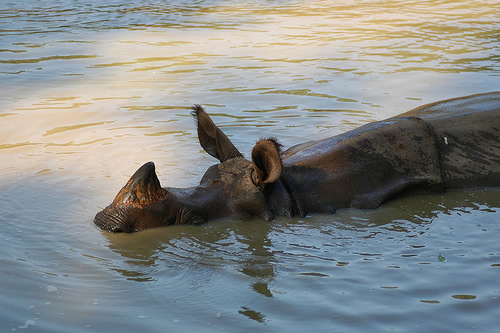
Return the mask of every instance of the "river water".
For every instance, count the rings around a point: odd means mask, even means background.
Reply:
[[[20,0],[0,3],[0,274],[0,331],[48,332],[250,332],[424,332],[495,332],[500,324],[500,189],[475,189],[409,197],[387,203],[377,210],[341,210],[335,215],[316,214],[303,219],[278,218],[275,222],[220,220],[200,226],[178,226],[131,234],[108,234],[93,227],[94,214],[110,203],[131,174],[144,162],[155,161],[162,186],[196,186],[205,170],[216,161],[200,148],[189,106],[200,102],[239,149],[248,156],[255,141],[265,136],[277,136],[286,148],[303,141],[328,137],[433,101],[471,94],[500,90],[500,4],[496,1],[372,1],[162,1]]]

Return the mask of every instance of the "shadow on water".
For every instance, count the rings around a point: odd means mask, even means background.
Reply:
[[[291,269],[296,276],[329,277],[331,267],[345,267],[351,263],[366,260],[375,260],[390,255],[391,251],[397,251],[402,257],[415,255],[406,253],[402,241],[408,241],[411,249],[418,250],[428,245],[422,239],[433,223],[438,223],[442,216],[460,216],[479,212],[495,214],[500,206],[500,189],[473,189],[439,194],[410,196],[386,203],[381,208],[373,210],[343,209],[332,215],[314,214],[304,219],[279,218],[271,223],[259,220],[239,221],[224,219],[211,222],[201,226],[177,226],[154,229],[134,234],[119,234],[103,233],[109,242],[108,247],[124,259],[120,262],[114,261],[109,267],[128,280],[140,282],[166,283],[170,280],[185,279],[199,274],[200,284],[223,277],[231,276],[232,282],[239,280],[252,293],[264,298],[274,298],[278,291],[273,287],[279,274]],[[238,313],[261,324],[267,322],[266,310],[256,309],[241,300]],[[389,248],[376,248],[383,240],[389,239]],[[307,270],[315,260],[321,265],[315,270]],[[350,253],[345,260],[346,252]],[[457,225],[461,224],[458,217]],[[222,290],[226,287],[219,285]]]
[[[238,264],[238,270],[247,276],[262,279],[272,278],[273,274],[272,263],[273,259],[272,244],[268,236],[273,224],[261,220],[243,221],[238,221],[223,219],[200,226],[173,226],[148,230],[132,234],[116,234],[103,232],[109,242],[109,248],[126,259],[125,262],[130,265],[131,270],[120,270],[121,274],[133,280],[144,281],[152,279],[147,267],[154,267],[162,264],[166,267],[193,266],[221,267],[230,264]],[[266,290],[264,294],[269,294]]]
[[[233,276],[237,279],[248,281],[249,288],[254,292],[267,298],[274,297],[268,285],[274,280],[276,259],[273,253],[273,244],[269,235],[272,229],[272,224],[262,220],[243,221],[234,221],[225,219],[206,224],[202,226],[174,226],[149,230],[134,234],[119,234],[103,233],[109,241],[109,248],[126,259],[121,263],[116,262],[110,267],[127,279],[139,282],[156,282],[162,284],[171,279],[184,278],[190,279],[197,275],[202,281],[197,283],[203,284],[212,280],[214,275]],[[242,304],[239,313],[262,324],[265,320],[265,315]]]
[[[413,195],[389,201],[383,204],[380,208],[373,210],[343,209],[338,211],[336,215],[342,222],[344,228],[355,228],[373,232],[369,232],[366,237],[373,237],[378,233],[372,230],[376,229],[399,232],[409,233],[417,227],[431,223],[442,215],[451,215],[458,212],[467,213],[475,210],[489,212],[495,212],[493,209],[500,206],[500,190],[495,188],[479,188],[473,189],[450,191],[443,193]]]

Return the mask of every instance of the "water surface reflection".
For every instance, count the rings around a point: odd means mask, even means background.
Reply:
[[[493,221],[487,222],[481,218],[471,238],[463,238],[462,230],[467,230],[467,226],[455,221],[462,216],[471,216],[465,219],[472,223],[480,217],[499,210],[495,206],[485,205],[484,202],[499,200],[499,192],[495,190],[453,191],[444,195],[429,195],[404,198],[386,204],[381,209],[365,211],[348,209],[339,211],[337,215],[313,215],[303,220],[281,218],[271,223],[255,220],[245,222],[226,220],[214,221],[202,226],[178,226],[156,229],[131,235],[121,234],[105,234],[109,242],[108,247],[126,260],[111,263],[111,268],[131,281],[150,283],[153,289],[162,287],[171,280],[177,281],[186,279],[191,291],[202,294],[208,289],[215,288],[228,295],[232,303],[239,294],[247,295],[239,303],[238,313],[255,321],[264,323],[276,315],[275,310],[268,309],[263,298],[275,298],[278,305],[295,286],[302,285],[295,293],[304,288],[308,290],[315,285],[327,286],[348,285],[352,288],[376,287],[382,290],[399,290],[414,293],[419,302],[433,304],[447,302],[447,297],[458,299],[475,299],[477,295],[462,296],[458,294],[443,295],[437,282],[436,287],[423,283],[434,292],[419,292],[420,284],[413,286],[407,275],[422,269],[434,277],[441,264],[451,265],[457,256],[468,262],[470,254],[461,252],[461,243],[481,240],[474,240],[474,233],[496,232]],[[371,270],[369,262],[377,263],[379,277],[360,276],[365,269]],[[226,282],[228,278],[239,285],[238,289],[227,289]],[[485,253],[488,261],[498,259],[500,252]],[[391,270],[401,270],[402,274],[393,274]],[[494,250],[495,246],[492,240],[488,246]],[[235,311],[235,304],[231,304],[231,312]]]
[[[189,109],[195,103],[202,104],[241,151],[248,155],[257,138],[276,135],[286,147],[308,140],[322,139],[439,99],[498,90],[499,57],[498,36],[498,1],[272,1],[225,2],[215,0],[167,3],[155,1],[43,1],[13,2],[0,8],[0,78],[2,93],[0,97],[0,203],[2,280],[0,306],[0,327],[7,329],[35,329],[41,332],[70,331],[255,331],[446,331],[495,330],[498,326],[500,250],[497,244],[500,200],[498,190],[474,190],[400,199],[373,211],[341,210],[335,215],[314,215],[304,219],[279,219],[274,222],[221,220],[198,227],[187,226],[159,229],[133,235],[109,235],[94,228],[91,221],[142,163],[154,160],[163,186],[187,187],[197,184],[204,171],[216,161],[200,149]]]

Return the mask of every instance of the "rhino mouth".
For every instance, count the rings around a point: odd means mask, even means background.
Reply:
[[[98,213],[97,213],[94,219],[94,224],[99,228],[106,231],[115,233],[119,232],[130,233],[136,231],[133,227],[131,223],[127,223],[127,218],[129,214],[126,209],[119,207],[108,207]]]

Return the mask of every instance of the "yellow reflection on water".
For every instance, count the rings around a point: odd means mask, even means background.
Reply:
[[[27,36],[7,46],[0,63],[8,67],[0,73],[1,82],[7,82],[6,92],[0,101],[8,105],[0,116],[3,122],[0,137],[3,164],[22,172],[32,166],[19,160],[35,155],[40,164],[57,164],[83,172],[98,170],[113,176],[130,173],[131,165],[154,159],[167,166],[188,168],[192,161],[184,163],[186,146],[181,146],[179,136],[198,148],[193,124],[189,119],[189,105],[201,102],[222,121],[221,127],[239,126],[271,129],[251,135],[266,136],[275,128],[281,135],[300,136],[294,129],[306,126],[322,135],[350,129],[363,123],[410,109],[420,101],[431,101],[447,97],[437,89],[422,89],[428,81],[436,87],[461,77],[466,73],[486,73],[498,69],[499,57],[495,52],[497,15],[500,5],[495,1],[474,2],[396,1],[359,2],[355,1],[304,1],[284,4],[230,3],[188,7],[177,13],[190,14],[192,20],[181,17],[175,25],[165,23],[172,13],[172,6],[137,6],[121,13],[140,14],[155,13],[155,19],[129,29],[80,31],[75,27],[74,36],[51,37],[50,31],[45,33],[46,42],[42,43]],[[402,96],[409,107],[391,106],[384,95]],[[65,148],[69,154],[82,153],[86,158],[58,160],[53,155],[63,153]],[[238,137],[228,129],[231,137],[244,143],[254,141],[254,137]],[[317,113],[311,110],[325,110],[325,122],[316,123]],[[484,82],[484,90],[493,90],[492,85]],[[334,113],[342,115],[343,119],[331,118]],[[12,16],[23,17],[21,12]]]

